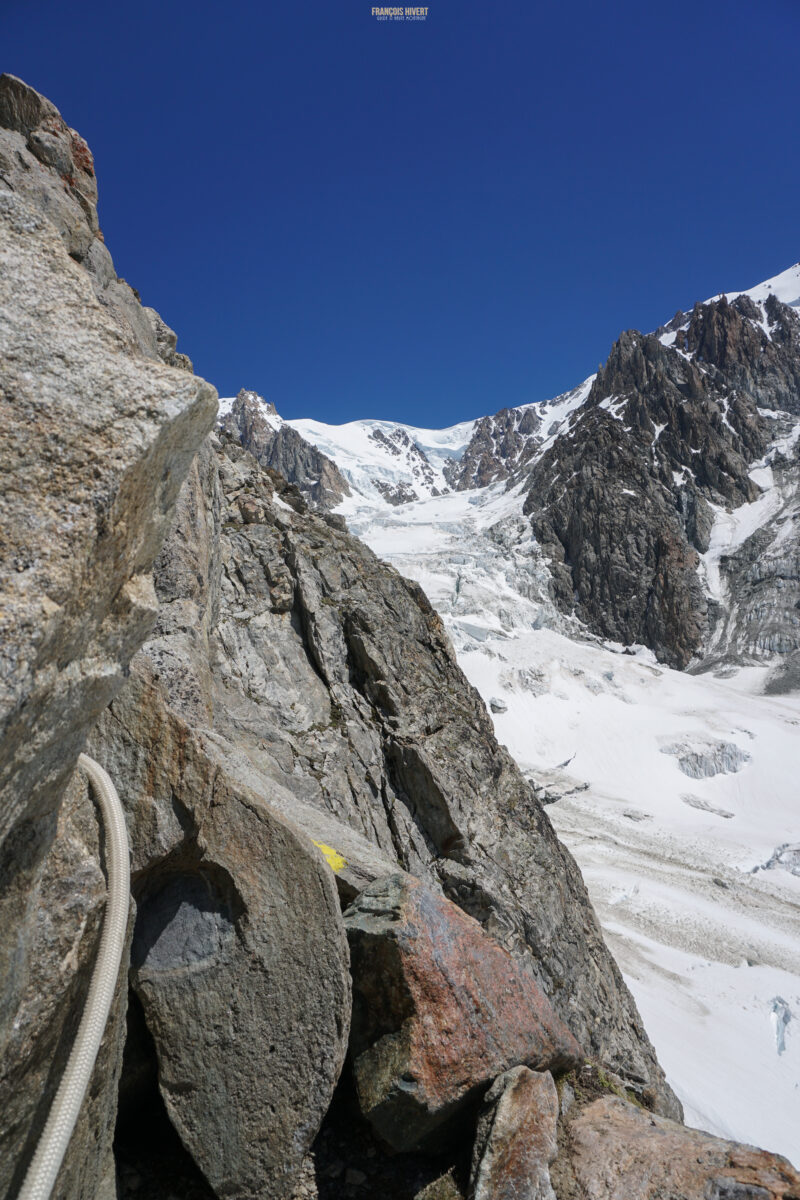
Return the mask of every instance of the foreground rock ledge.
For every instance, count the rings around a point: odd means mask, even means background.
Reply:
[[[567,1070],[581,1061],[581,1048],[531,976],[472,919],[451,903],[406,875],[396,874],[368,886],[344,915],[350,944],[354,994],[351,1046],[360,1107],[378,1134],[396,1150],[407,1150],[425,1142],[433,1132],[506,1069],[521,1063],[542,1070]]]
[[[333,875],[317,847],[259,797],[231,780],[222,763],[171,709],[163,688],[152,681],[146,656],[135,659],[129,683],[99,723],[90,743],[113,771],[129,779],[127,811],[134,852],[133,887],[138,909],[130,975],[158,1056],[158,1086],[171,1121],[190,1154],[218,1195],[232,1200],[278,1200],[291,1190],[294,1176],[328,1108],[346,1052],[351,1002],[347,944]],[[153,1103],[136,1085],[136,1061],[123,1076],[130,1106]]]
[[[751,1200],[800,1200],[800,1175],[785,1158],[753,1147],[725,1141],[698,1130],[686,1128],[634,1106],[614,1095],[597,1099],[566,1121],[560,1137],[561,1147],[550,1174],[559,1200]]]

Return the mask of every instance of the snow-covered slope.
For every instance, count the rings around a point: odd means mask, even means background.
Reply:
[[[725,293],[728,300],[732,301],[741,295],[747,296],[758,304],[763,304],[770,296],[774,296],[777,300],[794,308],[800,309],[800,263],[797,263],[775,276],[741,292],[731,292]],[[710,303],[721,298],[721,294],[708,299],[705,303]]]
[[[447,463],[460,458],[469,442],[474,422],[467,421],[443,430],[430,430],[379,420],[359,420],[336,426],[311,420],[299,419],[289,422],[302,436],[335,461],[355,492],[364,498],[378,502],[394,503],[444,494],[450,490],[444,474]]]

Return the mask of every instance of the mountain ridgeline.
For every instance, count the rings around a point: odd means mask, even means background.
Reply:
[[[700,669],[776,659],[772,690],[793,687],[798,677],[800,561],[796,528],[797,430],[800,411],[800,265],[750,292],[699,303],[650,335],[628,330],[616,342],[605,365],[582,386],[552,401],[505,410],[455,428],[459,433],[438,472],[431,431],[396,427],[419,456],[429,455],[429,474],[438,488],[426,487],[422,471],[398,471],[390,485],[380,464],[371,478],[351,472],[345,430],[301,421],[291,423],[325,448],[367,502],[391,489],[394,504],[498,484],[515,492],[548,572],[550,598],[562,614],[576,618],[589,634],[625,645],[643,644],[671,667]],[[716,561],[706,562],[718,514],[754,504],[771,490],[755,529]]]
[[[304,1200],[380,1196],[390,1200],[585,1200],[800,1196],[800,1177],[784,1158],[683,1128],[681,1106],[663,1074],[632,997],[603,938],[579,871],[459,667],[441,619],[421,589],[379,560],[330,509],[355,501],[348,472],[250,393],[241,393],[217,422],[216,395],[177,350],[175,335],[116,273],[98,228],[94,166],[86,144],[49,102],[17,78],[0,76],[0,384],[4,418],[0,800],[0,1195],[16,1197],[59,1081],[84,1003],[103,918],[105,849],[78,756],[85,746],[118,783],[131,842],[133,904],[122,972],[96,1069],[54,1191],[62,1200]],[[571,421],[571,437],[605,438],[598,472],[627,450],[635,412],[650,456],[638,486],[662,526],[672,496],[674,554],[640,547],[628,570],[664,580],[648,628],[692,652],[694,633],[677,635],[670,613],[709,623],[684,576],[708,531],[708,504],[754,497],[745,464],[768,445],[769,427],[749,393],[739,401],[696,354],[637,336],[623,339],[599,379],[552,406],[505,412],[457,436],[369,438],[369,452],[402,465],[408,497],[482,485],[523,487],[543,543],[552,522],[553,595],[568,604],[559,569],[581,580],[574,547],[536,473]],[[678,397],[685,397],[695,440],[714,437],[708,482],[692,473],[691,503],[666,476],[685,462]],[[756,370],[760,406],[790,384],[777,348],[766,374],[730,354],[743,380]],[[592,527],[600,575],[616,525],[598,513]],[[671,413],[677,427],[661,451],[654,420]],[[591,625],[592,586],[568,600]],[[573,469],[561,445],[546,478]],[[798,332],[781,308],[769,329]],[[623,385],[631,416],[609,411]]]

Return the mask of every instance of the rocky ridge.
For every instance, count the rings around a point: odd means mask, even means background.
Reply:
[[[344,497],[351,494],[349,485],[334,462],[301,437],[292,427],[282,421],[273,405],[265,402],[253,392],[242,389],[222,418],[222,427],[252,453],[262,467],[277,471],[298,489],[313,506],[328,509],[336,507]]]
[[[83,741],[120,784],[131,833],[136,920],[131,932],[129,998],[123,980],[90,1095],[57,1188],[60,1197],[160,1195],[189,1195],[278,1198],[295,1194],[366,1194],[386,1155],[356,1121],[345,1133],[336,1115],[350,1104],[345,1058],[350,1017],[350,957],[341,909],[392,877],[431,897],[425,912],[468,926],[489,955],[511,962],[520,986],[541,990],[558,1019],[564,1051],[544,1057],[518,1047],[511,1055],[558,1074],[584,1108],[574,1047],[604,1063],[604,1084],[629,1107],[680,1115],[625,986],[600,934],[581,879],[525,779],[496,740],[484,705],[459,670],[441,622],[420,589],[380,562],[332,516],[311,511],[298,490],[256,458],[229,429],[200,443],[215,411],[213,389],[163,362],[176,352],[171,337],[136,340],[125,288],[99,298],[86,262],[68,258],[78,226],[51,224],[29,201],[51,204],[46,186],[30,194],[10,180],[0,193],[9,223],[15,297],[42,297],[41,262],[52,272],[57,324],[72,339],[59,389],[39,389],[43,418],[32,434],[21,381],[47,382],[48,362],[31,356],[34,337],[13,338],[3,383],[13,447],[29,447],[7,473],[57,509],[59,494],[37,474],[50,420],[71,430],[76,448],[58,484],[87,503],[55,538],[44,512],[40,549],[23,597],[11,610],[24,671],[7,695],[2,759],[17,793],[32,797],[24,812],[5,800],[3,951],[14,961],[17,992],[3,999],[2,1193],[14,1195],[60,1073],[96,943],[103,889],[102,848],[84,783],[71,773]],[[714,1174],[789,1200],[798,1179],[775,1155],[743,1161],[738,1149],[712,1139]],[[120,370],[121,394],[149,397],[140,410],[105,413],[100,433],[111,441],[91,456],[85,428],[62,398],[107,393],[110,363]],[[394,1195],[464,1196],[459,1160],[421,1184],[422,1146],[390,1164]],[[30,124],[33,111],[72,148],[74,138],[54,109],[23,84],[3,76],[5,121]],[[337,1171],[326,1150],[333,1143],[353,1161],[368,1144],[375,1166]],[[57,636],[34,642],[53,578]],[[419,974],[421,1014],[436,1025],[427,967]],[[476,1113],[467,1105],[450,1113],[462,1138],[471,1139]],[[15,507],[9,525],[17,545],[30,536],[24,510]],[[530,1178],[545,1189],[553,1131]],[[476,1180],[493,1135],[505,1120],[482,1125]],[[77,204],[58,162],[47,186]],[[74,686],[91,675],[98,662],[105,686]],[[54,548],[69,563],[41,572]],[[480,1093],[489,1081],[484,1070],[466,1089]],[[42,320],[33,303],[22,306],[23,320]],[[672,1124],[671,1154],[686,1132]],[[51,707],[29,701],[39,687]],[[711,1177],[699,1164],[698,1189]]]
[[[760,408],[791,411],[800,342],[800,316],[774,298],[769,302],[773,333],[767,333],[755,320],[756,310],[746,296],[729,304],[725,298],[697,307],[672,339],[630,332],[620,338],[569,427],[537,461],[526,481],[525,511],[531,516],[535,535],[552,564],[554,596],[563,609],[576,612],[589,628],[614,641],[647,644],[662,660],[683,668],[702,653],[710,630],[707,597],[697,566],[708,547],[713,520],[711,505],[728,509],[756,501],[760,489],[750,476],[751,466],[766,452],[770,434]]]
[[[503,409],[491,416],[482,417],[475,422],[471,436],[459,459],[447,464],[444,474],[454,491],[485,487],[498,481],[510,479],[517,469],[529,456],[534,446],[542,441],[541,433],[547,414],[534,404],[515,409]]]

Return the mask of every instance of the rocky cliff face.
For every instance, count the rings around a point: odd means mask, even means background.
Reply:
[[[278,417],[274,405],[265,402],[255,393],[242,389],[222,421],[222,427],[240,441],[254,456],[261,466],[278,472],[296,487],[314,507],[328,509],[336,507],[344,497],[350,495],[350,487],[335,464]]]
[[[127,968],[85,1107],[56,1194],[65,1197],[281,1197],[341,1194],[332,1149],[359,1161],[343,1177],[346,1192],[404,1197],[466,1194],[454,1145],[469,1145],[476,1104],[497,1072],[481,1121],[474,1179],[486,1181],[503,1160],[494,1137],[542,1126],[530,1187],[546,1188],[556,1147],[554,1074],[564,1080],[586,1054],[626,1099],[669,1117],[681,1116],[626,988],[601,936],[577,867],[559,842],[531,787],[495,739],[489,715],[458,667],[441,622],[418,587],[380,562],[336,517],[310,510],[300,490],[258,459],[286,453],[302,483],[312,468],[287,435],[279,452],[249,423],[246,395],[220,435],[204,439],[216,408],[213,388],[176,369],[174,337],[97,270],[89,151],[46,101],[15,79],[1,79],[3,143],[12,159],[0,203],[6,221],[3,400],[10,434],[4,584],[2,1195],[15,1195],[63,1067],[94,954],[103,896],[103,849],[84,783],[72,774],[84,743],[117,780],[131,836],[134,904]],[[361,1107],[342,1074],[355,993],[382,999],[351,1045]],[[748,1166],[744,1184],[786,1197],[794,1184],[779,1159]],[[368,924],[390,891],[411,933]],[[713,1170],[738,1186],[733,1151],[719,1149]],[[369,1141],[365,1118],[404,1153],[391,1159],[380,1140]]]
[[[519,409],[503,409],[494,415],[481,418],[475,422],[471,437],[460,459],[446,466],[445,475],[454,490],[481,488],[498,481],[509,479],[524,460],[535,443],[540,442],[544,414],[537,410],[537,406],[529,405]]]
[[[179,488],[216,412],[215,390],[191,374],[164,367],[145,316],[127,320],[129,291],[115,280],[109,255],[97,237],[94,180],[89,151],[48,102],[18,81],[0,77],[0,221],[2,225],[0,287],[0,403],[3,420],[2,649],[0,687],[0,980],[0,1114],[0,1192],[14,1195],[65,1060],[95,949],[104,891],[97,824],[87,795],[72,773],[90,728],[123,684],[131,657],[151,631],[157,611],[150,570],[172,518]],[[124,1011],[123,988],[106,1039],[91,1094],[62,1173],[63,1194],[86,1194],[99,1184],[109,1165]]]
[[[769,303],[770,332],[759,323],[759,312],[747,296],[697,306],[689,318],[680,313],[662,335],[623,334],[569,427],[537,461],[527,481],[526,511],[531,517],[535,534],[552,563],[554,593],[560,605],[607,639],[650,646],[664,660],[681,668],[702,651],[709,631],[707,596],[699,570],[699,555],[708,550],[714,506],[732,508],[755,501],[761,491],[750,475],[751,465],[766,451],[770,431],[761,409],[792,411],[797,402],[796,379],[800,318],[773,297]]]

